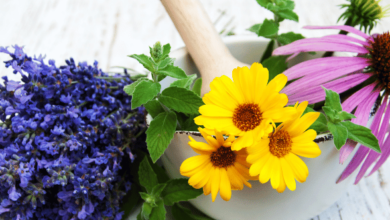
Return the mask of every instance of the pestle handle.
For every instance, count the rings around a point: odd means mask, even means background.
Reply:
[[[210,90],[209,85],[212,80],[216,77],[224,75],[231,77],[232,71],[234,67],[245,65],[237,61],[231,54],[221,39],[199,1],[197,0],[161,0],[161,1],[182,38],[189,52],[200,72],[203,81],[202,90],[202,95]]]

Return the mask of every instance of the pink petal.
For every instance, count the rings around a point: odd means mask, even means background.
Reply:
[[[377,84],[375,83],[371,83],[373,84],[368,85],[356,92],[343,102],[342,105],[343,110],[347,112],[352,112],[355,108],[357,106],[368,97]]]
[[[354,28],[350,26],[344,25],[338,25],[334,26],[306,26],[302,28],[309,29],[336,29],[341,30],[355,34],[364,38],[365,39],[369,38],[369,36],[359,30]]]
[[[369,153],[362,166],[355,180],[355,184],[357,184],[363,177],[367,170],[371,165],[379,156],[380,154],[370,149],[369,152]],[[387,104],[386,102],[386,104],[382,104],[379,108],[370,127],[372,131],[372,132],[378,139],[378,133],[380,126],[382,117],[386,108]],[[386,124],[388,124],[387,121]]]
[[[351,140],[349,138],[344,146],[343,145],[339,152],[339,163],[341,164],[345,163],[344,162],[352,152],[353,151],[357,144],[357,142]]]
[[[368,66],[370,61],[369,59],[360,57],[324,57],[326,58],[321,58],[305,61],[294,66],[286,70],[284,73],[288,78],[290,80],[292,80],[306,75],[310,75],[317,72],[320,69],[324,71],[328,69],[330,70],[340,68],[342,67],[355,65],[364,63]]]
[[[335,80],[321,85],[328,89],[330,89],[339,93],[341,93],[363,82],[370,77],[368,74],[358,73],[359,74],[354,74],[341,78]],[[325,100],[325,93],[321,86],[317,86],[309,89],[303,89],[302,92],[294,94],[289,96],[289,100],[288,105],[292,105],[298,101],[300,102],[303,101],[308,101],[310,104]]]
[[[341,42],[349,41],[352,42],[360,44],[367,47],[371,44],[366,41],[361,40],[354,37],[349,36],[347,35],[337,34],[335,35],[329,35],[322,38],[332,39],[336,41],[339,40]]]
[[[390,142],[390,138],[387,138],[384,144],[382,145],[384,146],[381,155],[379,159],[368,175],[371,175],[380,168],[387,159],[389,157],[390,153],[390,146],[389,148]]]
[[[359,63],[361,64],[349,65],[341,66],[337,65],[336,68],[328,69],[319,69],[311,74],[301,78],[293,82],[284,88],[282,92],[288,94],[286,95],[291,95],[295,93],[302,93],[302,88],[308,89],[311,88],[316,87],[320,85],[348,74],[354,72],[364,69],[368,65],[365,63]],[[371,74],[364,74],[365,78]],[[360,75],[353,74],[357,77]]]
[[[369,52],[365,47],[354,44],[348,43],[341,43],[332,39],[324,38],[310,38],[306,39],[302,39],[289,44],[278,48],[273,51],[272,55],[286,55],[295,53],[299,52],[322,51],[346,52],[356,53],[360,53],[365,54]]]
[[[369,150],[369,148],[362,146],[360,146],[358,150],[355,154],[354,156],[343,172],[339,178],[336,182],[337,183],[338,183],[345,179],[355,171],[358,166],[359,166],[366,156]]]

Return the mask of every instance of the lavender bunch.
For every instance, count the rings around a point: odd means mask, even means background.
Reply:
[[[13,73],[22,75],[22,82],[12,81],[3,76],[3,85],[0,85],[0,219],[121,219],[123,214],[120,210],[121,199],[131,189],[132,177],[128,171],[135,156],[133,153],[135,148],[144,149],[145,109],[141,107],[131,110],[131,98],[123,90],[124,85],[132,83],[129,74],[110,76],[100,70],[96,61],[92,67],[85,62],[77,64],[72,58],[66,61],[66,65],[57,67],[52,59],[46,64],[42,56],[32,58],[25,54],[22,47],[14,46],[14,52],[9,52],[7,48],[0,47],[0,52],[9,54],[12,59],[5,62],[6,67],[12,67]]]

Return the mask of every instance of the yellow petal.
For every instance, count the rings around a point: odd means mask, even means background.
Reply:
[[[204,105],[199,108],[199,113],[203,115],[203,116],[212,117],[233,117],[233,112],[230,110],[225,109],[221,107],[214,105]]]
[[[225,168],[221,168],[220,171],[221,180],[220,181],[220,195],[223,200],[228,201],[230,200],[231,196],[231,186],[226,169]]]
[[[240,177],[238,175],[237,177],[236,171],[232,169],[232,166],[229,166],[227,169],[227,174],[229,178],[229,182],[230,180],[232,190],[242,190],[243,188],[243,183]]]
[[[209,175],[209,179],[205,185],[204,185],[203,189],[204,195],[209,195],[211,192],[211,185],[214,174],[214,168],[211,168],[210,171]]]
[[[253,133],[252,131],[248,131],[244,133],[243,136],[238,137],[232,144],[232,150],[236,151],[241,150],[241,149],[252,145],[254,140]]]
[[[201,116],[196,117],[194,120],[197,125],[203,125],[207,128],[212,129],[217,129],[221,131],[223,131],[222,127],[223,128],[233,124],[232,118],[212,117],[208,117],[200,115]]]
[[[306,165],[300,158],[295,155],[291,153],[289,153],[289,154],[285,156],[286,161],[288,162],[294,173],[295,179],[300,182],[302,183],[305,182],[307,177],[309,173],[309,171]]]
[[[222,133],[217,130],[215,130],[215,134],[217,142],[218,142],[219,146],[223,146],[225,141],[223,136]]]
[[[208,176],[210,172],[211,167],[212,169],[212,164],[210,163],[208,163],[204,168],[200,169],[197,173],[190,177],[188,184],[198,189],[204,186],[207,182],[209,178]]]
[[[268,84],[267,87],[273,88],[272,89],[273,91],[280,92],[286,84],[288,80],[286,75],[282,74],[279,74],[273,78]]]
[[[271,156],[264,166],[260,173],[260,182],[264,184],[265,183],[270,179],[272,170],[273,170],[274,163],[278,160],[278,158],[274,156]]]
[[[245,102],[245,99],[242,94],[231,79],[228,77],[224,75],[220,77],[222,83],[224,84],[225,88],[229,88],[228,92],[230,96],[234,98],[237,102],[237,103],[241,104]]]
[[[262,157],[250,166],[249,173],[251,176],[255,176],[259,175],[262,170],[264,166],[272,156],[271,153],[268,152],[267,154]]]
[[[229,110],[233,112],[237,105],[238,105],[236,101],[227,102],[226,99],[227,98],[221,99],[221,95],[218,95],[211,92],[210,92],[206,94],[205,94],[202,99],[205,104],[208,105],[214,105],[219,106],[223,108]],[[231,100],[233,100],[232,98]]]
[[[203,151],[212,152],[210,151],[214,151],[218,148],[216,148],[212,145],[207,144],[203,142],[201,142],[191,141],[187,143],[193,148]]]
[[[235,172],[236,177],[239,177],[242,183],[246,185],[247,187],[251,188],[251,185],[248,181],[249,178],[246,178],[243,176],[242,169],[235,165],[239,164],[237,163],[236,162],[234,166],[231,166],[233,172]]]
[[[272,169],[271,178],[271,186],[275,189],[277,189],[279,187],[280,183],[281,169],[280,160],[277,158],[274,163]]]
[[[189,176],[190,172],[205,165],[206,165],[206,163],[210,162],[210,156],[206,155],[200,155],[192,157],[191,157],[187,159],[182,163],[180,167],[180,171],[181,175],[188,176]]]
[[[309,141],[311,142],[301,143],[294,143],[293,141],[291,152],[300,156],[309,158],[313,158],[318,157],[321,153],[321,151],[319,147],[318,148],[318,144],[313,141]]]
[[[293,137],[291,138],[293,139],[291,139],[293,143],[307,143],[308,141],[312,141],[316,138],[317,134],[316,130],[310,129],[301,134],[297,136]]]
[[[288,188],[292,191],[294,191],[296,188],[296,184],[294,176],[294,174],[286,160],[282,157],[281,159],[280,157],[280,162],[282,169],[283,177]]]
[[[213,175],[211,178],[212,179],[211,188],[212,202],[214,202],[218,193],[220,185],[220,172],[219,168],[213,167],[214,170]]]
[[[280,183],[278,188],[276,189],[279,193],[283,193],[286,188],[286,184],[284,180],[282,172],[284,171],[281,171],[280,176]]]
[[[294,124],[288,127],[287,130],[289,132],[290,136],[294,137],[299,135],[303,133],[305,131],[316,121],[320,114],[319,112],[311,112],[307,113],[300,118],[295,121]]]

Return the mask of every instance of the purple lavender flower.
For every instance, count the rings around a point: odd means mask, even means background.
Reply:
[[[9,81],[7,77],[3,77],[4,82],[0,86],[0,118],[2,122],[0,129],[0,219],[120,219],[123,213],[119,211],[122,198],[131,189],[132,177],[129,172],[135,148],[145,151],[144,131],[145,125],[145,109],[130,109],[131,97],[123,92],[123,87],[132,82],[128,74],[114,76],[116,80],[109,80],[110,76],[100,70],[96,61],[92,67],[85,62],[76,64],[72,58],[66,61],[66,65],[57,67],[52,59],[46,64],[43,56],[31,58],[23,51],[23,47],[14,46],[15,52],[11,52],[0,46],[0,52],[10,54],[11,60],[5,62],[5,66],[13,69],[13,73],[22,75],[22,82]]]
[[[342,104],[343,110],[349,112],[354,111],[356,118],[351,121],[364,127],[368,122],[373,107],[376,102],[380,104],[370,127],[374,134],[378,139],[382,154],[380,154],[364,146],[360,146],[356,153],[340,177],[338,182],[343,180],[351,174],[364,161],[354,183],[358,183],[372,164],[376,162],[369,175],[376,171],[386,160],[390,154],[390,138],[384,138],[389,126],[390,114],[390,110],[388,101],[390,88],[390,33],[368,35],[350,26],[331,26],[323,27],[311,26],[305,28],[314,29],[335,29],[342,30],[357,35],[359,38],[339,34],[316,38],[298,40],[290,44],[276,49],[273,53],[275,55],[285,55],[292,54],[294,56],[301,52],[316,51],[349,52],[358,54],[354,56],[344,57],[328,57],[315,59],[303,62],[288,69],[283,73],[291,80],[295,80],[281,91],[289,96],[289,105],[299,100],[307,100],[311,103],[316,103],[325,99],[325,94],[320,86],[342,93],[352,88],[358,88],[356,92],[347,98]],[[340,163],[343,163],[356,146],[356,142],[350,140],[340,149]],[[380,123],[383,116],[384,123]]]

